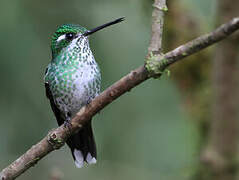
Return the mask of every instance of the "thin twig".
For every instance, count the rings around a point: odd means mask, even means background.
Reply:
[[[166,53],[164,57],[169,60],[168,61],[165,65],[165,67],[169,66],[169,65],[174,63],[184,58],[197,52],[226,38],[233,33],[239,29],[239,17],[235,17],[230,21],[229,22],[222,25],[215,30],[207,34],[201,36],[185,44],[180,46],[174,50],[167,53]]]
[[[154,4],[153,5],[154,8],[152,14],[152,31],[150,43],[148,49],[148,54],[152,53],[157,54],[161,53],[162,49],[162,37],[163,31],[164,17],[164,13],[167,11],[166,0],[155,0]]]
[[[88,121],[98,112],[114,100],[146,80],[149,78],[149,73],[143,65],[128,74],[108,88],[92,101],[89,105],[82,108],[72,120],[72,128],[68,129],[61,126],[51,132],[37,144],[32,147],[24,154],[11,164],[0,172],[0,180],[9,180],[14,179],[20,175],[35,164],[42,158],[48,154],[52,151],[61,147],[68,137],[72,134],[80,130],[84,124]],[[163,68],[166,68],[170,65],[174,63],[179,61],[185,57],[195,53],[223,39],[227,37],[237,30],[239,29],[239,17],[238,17],[225,24],[221,26],[214,31],[208,34],[202,36],[169,52],[162,58],[157,59],[157,61],[164,61]]]

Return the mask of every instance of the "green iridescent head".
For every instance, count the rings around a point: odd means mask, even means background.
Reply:
[[[51,46],[52,52],[53,57],[57,55],[61,50],[69,45],[74,38],[78,37],[78,36],[83,34],[88,31],[87,29],[79,25],[73,24],[65,24],[61,26],[60,26],[53,35],[52,38]]]
[[[51,45],[52,53],[53,58],[57,56],[61,51],[63,49],[70,45],[72,41],[73,40],[82,36],[84,36],[86,37],[106,27],[120,22],[124,20],[124,18],[120,18],[113,21],[102,25],[95,28],[91,30],[87,30],[87,29],[79,25],[73,24],[65,24],[59,27],[58,28],[54,34],[53,33]]]

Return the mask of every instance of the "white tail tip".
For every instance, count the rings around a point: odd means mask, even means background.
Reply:
[[[79,150],[75,149],[74,152],[75,160],[75,164],[77,167],[78,168],[82,168],[84,164],[84,160],[82,152]]]
[[[90,164],[96,164],[97,161],[95,157],[92,157],[91,153],[88,152],[86,159],[87,163]]]
[[[80,150],[74,149],[75,163],[76,167],[78,168],[82,168],[84,165],[84,158],[82,152]],[[91,153],[89,151],[86,158],[86,162],[89,164],[96,164],[97,161],[95,157],[92,157]]]

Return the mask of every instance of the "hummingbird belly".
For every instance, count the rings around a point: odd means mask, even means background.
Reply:
[[[59,73],[55,73],[54,77],[52,82],[50,82],[50,86],[55,103],[65,117],[69,114],[72,116],[79,111],[81,107],[82,107],[91,101],[95,97],[99,94],[100,90],[100,85],[101,77],[99,69],[96,63],[92,64],[86,63],[84,64],[80,64],[78,68],[64,69],[64,71]]]

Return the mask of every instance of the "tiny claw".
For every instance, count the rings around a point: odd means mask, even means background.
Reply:
[[[69,128],[69,130],[72,126],[71,121],[70,123],[70,119],[68,119],[64,121],[64,126],[65,128]]]
[[[88,101],[87,99],[86,105],[90,104],[91,102],[94,98],[94,96],[89,96]]]
[[[89,98],[86,103],[86,105],[90,104],[92,100]]]

